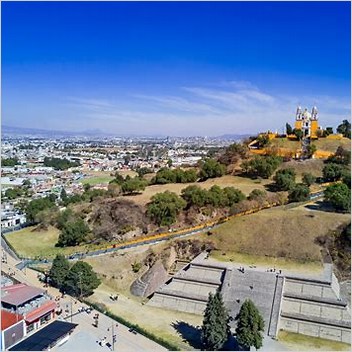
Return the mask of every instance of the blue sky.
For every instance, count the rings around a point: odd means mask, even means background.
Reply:
[[[269,129],[282,131],[286,121],[293,121],[297,104],[310,108],[314,103],[319,108],[321,124],[336,126],[341,120],[350,116],[350,52],[350,2],[190,2],[166,3],[124,2],[2,2],[2,125],[78,131],[94,129],[121,134],[205,135],[212,136],[227,133],[253,133]]]

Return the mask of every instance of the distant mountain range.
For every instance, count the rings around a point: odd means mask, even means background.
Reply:
[[[101,137],[140,137],[137,135],[128,135],[107,133],[102,131],[98,129],[87,130],[78,132],[66,131],[48,130],[42,129],[21,127],[17,127],[2,125],[1,130],[2,135],[21,136],[29,136],[27,135],[46,137],[71,137],[78,136]],[[249,137],[249,134],[226,134],[212,138],[224,140],[242,140]],[[145,137],[157,137],[159,138],[166,137],[166,135],[153,135],[151,136],[142,136]]]
[[[99,135],[103,136],[108,135],[112,136],[112,134],[107,134],[102,131],[97,129],[93,130],[88,130],[77,132],[64,131],[50,130],[31,128],[14,127],[12,126],[2,125],[1,130],[2,134],[23,135],[27,135],[29,134],[34,135],[51,136],[49,137],[56,136],[79,136],[84,135],[95,136]]]

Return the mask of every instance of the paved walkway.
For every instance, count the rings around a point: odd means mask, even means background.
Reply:
[[[68,316],[67,321],[71,322],[70,314],[73,313],[72,322],[80,324],[75,329],[67,342],[61,346],[56,346],[51,350],[60,351],[103,351],[112,350],[107,346],[101,346],[97,343],[106,336],[106,342],[112,346],[112,337],[111,326],[114,325],[114,332],[117,336],[117,341],[115,345],[115,350],[130,351],[134,352],[143,351],[166,351],[166,349],[153,341],[139,334],[135,334],[129,331],[129,328],[119,323],[117,328],[116,326],[117,322],[103,314],[99,313],[99,321],[98,328],[93,326],[93,316],[98,312],[93,310],[90,314],[84,312],[78,313],[79,307],[89,307],[81,303],[70,296],[65,295],[65,298],[60,298],[59,305],[63,310],[62,319]],[[51,287],[44,287],[43,283],[38,280],[38,272],[31,269],[25,268],[21,271],[15,267],[18,262],[13,258],[7,255],[7,263],[2,263],[1,270],[7,274],[11,273],[14,278],[19,281],[27,284],[46,289],[52,297],[62,296],[58,289]]]

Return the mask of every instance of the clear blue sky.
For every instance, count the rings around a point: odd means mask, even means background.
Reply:
[[[269,129],[281,131],[286,121],[293,121],[297,104],[311,108],[314,103],[319,108],[321,124],[335,126],[350,115],[350,51],[350,2],[206,2],[202,3],[70,2],[2,2],[2,125],[78,131],[94,129],[121,134],[216,135],[226,133],[250,133]]]

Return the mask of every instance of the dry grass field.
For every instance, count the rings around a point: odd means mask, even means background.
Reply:
[[[314,145],[316,145],[317,149],[326,151],[335,152],[338,147],[341,146],[347,150],[351,150],[351,140],[347,138],[344,138],[340,140],[336,140],[324,138],[322,138],[313,142]]]
[[[112,302],[109,297],[114,291],[109,287],[103,283],[88,300],[97,303],[102,303],[113,313],[126,319],[138,325],[148,331],[168,341],[177,345],[182,351],[189,351],[193,349],[176,330],[173,325],[179,323],[177,322],[187,323],[195,327],[202,325],[202,316],[198,315],[189,314],[172,310],[168,310],[164,308],[159,308],[146,305],[144,303],[123,295],[119,295],[117,302]]]
[[[275,138],[270,141],[270,145],[273,146],[281,148],[285,148],[293,150],[300,149],[301,145],[302,144],[298,141],[292,140],[293,141],[286,139],[288,138]]]
[[[81,171],[87,174],[91,177],[111,177],[111,174],[114,174],[114,171],[93,171],[88,169],[84,169]],[[126,177],[128,175],[132,177],[136,176],[138,174],[134,171],[130,170],[118,170],[119,174],[120,174],[124,177]]]
[[[140,276],[148,268],[143,265],[138,273],[134,273],[132,269],[132,264],[142,262],[146,256],[146,252],[151,245],[146,245],[135,248],[116,252],[112,254],[98,257],[83,259],[88,263],[93,266],[94,270],[99,274],[106,286],[111,288],[114,292],[116,291],[123,294],[127,297],[132,297],[129,288],[133,281]]]
[[[213,179],[209,179],[204,182],[187,183],[181,184],[176,184],[156,185],[148,186],[142,194],[135,195],[131,196],[126,196],[125,198],[132,200],[139,204],[144,205],[149,202],[150,198],[157,193],[163,192],[168,190],[177,194],[181,194],[182,189],[183,189],[190,185],[197,185],[202,188],[208,189],[214,185],[217,185],[223,188],[231,186],[239,189],[247,195],[255,188],[262,189],[266,189],[263,187],[271,181],[267,180],[254,180],[237,176],[226,175],[222,177]]]
[[[296,160],[292,160],[288,162],[283,163],[280,167],[281,169],[284,168],[294,168],[297,176],[297,181],[300,181],[303,173],[310,173],[314,175],[316,177],[322,176],[322,170],[324,166],[325,165],[323,160],[315,159],[308,159],[306,160],[300,161]]]
[[[213,230],[213,236],[202,235],[204,239],[211,240],[215,243],[217,249],[222,253],[230,255],[237,253],[249,255],[253,257],[268,257],[283,258],[301,262],[320,262],[320,247],[314,241],[317,236],[326,234],[331,229],[336,229],[341,223],[347,223],[350,219],[350,214],[341,214],[316,210],[309,210],[303,205],[300,206],[293,208],[286,206],[265,210],[251,215],[235,218]]]

